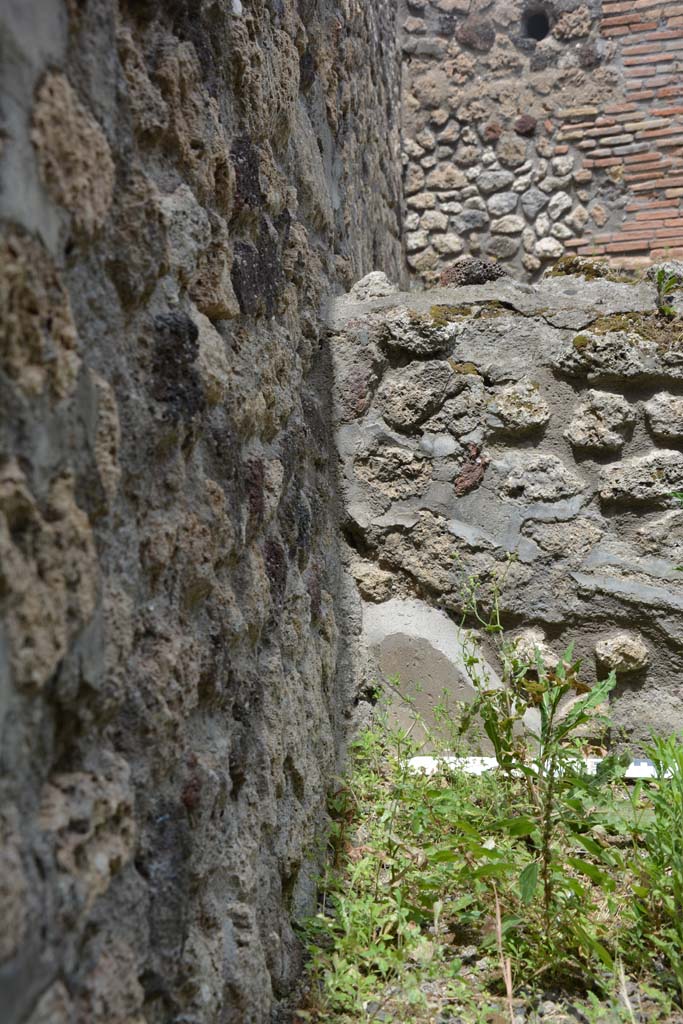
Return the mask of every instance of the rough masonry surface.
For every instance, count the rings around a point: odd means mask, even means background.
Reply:
[[[8,0],[0,14],[0,920],[0,1014],[3,1024],[257,1024],[278,1018],[301,968],[301,947],[291,923],[314,905],[316,864],[324,844],[326,794],[340,762],[353,698],[354,606],[346,596],[338,557],[335,470],[329,431],[329,363],[318,313],[322,300],[379,265],[396,278],[400,271],[398,81],[393,4],[352,0],[201,0]]]
[[[683,512],[672,493],[683,489],[683,354],[680,321],[665,321],[654,312],[654,289],[649,281],[629,285],[599,277],[591,262],[581,267],[588,276],[555,272],[533,287],[507,279],[481,284],[397,294],[358,303],[353,295],[335,302],[328,315],[335,372],[336,433],[344,495],[346,558],[362,599],[367,680],[400,680],[398,689],[428,715],[444,689],[451,698],[468,699],[474,690],[463,665],[462,636],[458,627],[473,581],[483,610],[497,586],[503,625],[532,651],[537,646],[553,668],[570,643],[582,664],[582,676],[590,683],[615,668],[618,682],[610,703],[615,736],[637,745],[683,724],[682,651],[683,605]],[[494,650],[480,637],[492,680],[500,670]]]

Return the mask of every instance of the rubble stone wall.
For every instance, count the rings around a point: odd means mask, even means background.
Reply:
[[[302,963],[291,921],[311,908],[329,784],[337,771],[350,706],[355,606],[346,600],[338,556],[335,480],[329,429],[329,368],[319,317],[321,301],[377,265],[400,273],[398,82],[394,4],[388,0],[63,0],[8,0],[0,12],[0,1012],[3,1024],[256,1024],[277,1019]]]
[[[570,643],[582,662],[581,677],[589,684],[615,668],[618,680],[611,707],[616,735],[636,744],[683,726],[683,565],[683,512],[671,492],[683,490],[683,355],[680,323],[653,314],[654,288],[650,280],[634,286],[613,280],[557,275],[530,286],[507,279],[481,285],[392,294],[360,303],[355,294],[336,303],[330,318],[336,385],[337,440],[345,499],[347,559],[362,598],[369,681],[399,678],[398,687],[428,713],[446,689],[451,698],[467,699],[473,689],[464,667],[458,625],[473,580],[483,615],[490,609],[494,585],[500,589],[501,622],[511,636],[521,636],[530,659],[536,646],[555,663]],[[492,679],[500,668],[482,637]],[[683,310],[683,290],[675,301]]]
[[[416,278],[433,284],[443,267],[459,253],[484,254],[505,264],[523,279],[534,279],[544,267],[566,253],[607,256],[613,263],[636,265],[683,255],[683,4],[648,1],[635,4],[605,0],[402,0],[403,100],[403,143],[407,264]]]

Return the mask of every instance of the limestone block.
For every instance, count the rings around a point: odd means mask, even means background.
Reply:
[[[431,153],[423,157],[420,161],[420,166],[426,171],[430,170],[437,165],[438,161],[435,154]]]
[[[438,167],[431,171],[427,178],[426,183],[429,188],[436,190],[452,190],[462,188],[467,184],[467,180],[463,172],[458,168],[450,164],[446,164]]]
[[[514,175],[509,171],[502,170],[496,171],[487,170],[480,173],[477,180],[478,187],[481,192],[487,195],[491,193],[503,191],[509,188],[512,184],[514,180]]]
[[[636,413],[626,399],[619,395],[593,390],[589,390],[583,403],[576,408],[569,426],[563,434],[573,447],[581,449],[602,449],[612,451],[621,451],[629,430],[636,420]]]
[[[408,252],[416,252],[426,248],[429,243],[429,237],[426,231],[420,229],[419,231],[407,233],[405,238],[406,248]]]
[[[355,557],[350,564],[350,571],[358,586],[359,592],[364,599],[375,602],[385,601],[391,596],[393,579],[393,574],[382,569],[373,562],[366,561]]]
[[[519,250],[520,239],[515,237],[503,235],[498,235],[488,240],[486,247],[486,252],[490,255],[494,256],[499,259],[509,259]]]
[[[525,252],[522,258],[522,263],[525,269],[530,273],[534,273],[540,269],[542,264],[540,260],[529,252]]]
[[[580,235],[588,220],[589,216],[587,209],[579,203],[566,218],[567,223],[577,235]]]
[[[536,234],[541,238],[547,236],[550,230],[551,224],[549,217],[544,211],[536,218],[535,225]]]
[[[548,194],[557,193],[567,188],[570,184],[572,179],[570,175],[560,177],[552,175],[548,175],[547,177],[543,177],[539,182],[539,186],[540,190]]]
[[[547,672],[553,672],[558,666],[560,659],[558,655],[548,643],[545,632],[537,627],[529,627],[514,634],[511,638],[511,648],[516,659],[524,665],[535,668],[539,659],[543,669]]]
[[[427,128],[425,128],[415,136],[415,142],[424,150],[430,151],[434,149],[436,144],[436,138],[433,132]]]
[[[585,377],[590,381],[632,381],[653,378],[676,380],[683,379],[683,364],[678,352],[661,352],[654,341],[650,341],[634,331],[609,331],[602,334],[593,334],[588,328],[573,339],[572,343],[560,352],[552,361],[556,369],[571,376]]]
[[[510,214],[492,222],[491,227],[491,231],[495,234],[520,234],[525,226],[525,222],[523,218],[514,214]]]
[[[532,178],[531,174],[525,174],[516,178],[516,179],[512,186],[512,190],[520,195],[529,190],[532,184]],[[517,173],[519,173],[519,169],[517,169]]]
[[[640,671],[648,666],[650,658],[648,649],[640,634],[631,632],[623,632],[597,642],[595,649],[596,660],[602,669],[608,671],[614,671],[621,675],[636,671]]]
[[[547,205],[550,198],[536,187],[532,187],[522,194],[521,199],[522,208],[526,216],[531,220],[535,220],[536,218]]]
[[[456,121],[452,121],[438,134],[438,142],[443,145],[452,145],[456,143],[460,136],[460,124]]]
[[[421,34],[425,32],[426,28],[424,20],[416,17],[408,17],[403,23],[403,30],[412,34]]]
[[[527,378],[498,389],[488,406],[487,425],[511,434],[525,434],[546,425],[550,418],[549,406],[540,394],[538,386]]]
[[[388,310],[377,333],[377,338],[382,347],[397,352],[410,353],[416,358],[439,353],[450,344],[448,332],[436,326],[431,316],[421,316],[404,309]]]
[[[454,158],[457,165],[469,168],[467,176],[469,180],[475,180],[480,172],[479,161],[481,153],[478,146],[461,144],[457,147]]]
[[[381,271],[374,271],[367,274],[353,285],[349,293],[349,297],[355,301],[360,302],[382,297],[398,292],[398,285],[389,281],[385,273]]]
[[[425,154],[423,148],[415,139],[409,138],[403,141],[403,153],[410,158],[418,160]]]
[[[521,239],[523,247],[526,253],[532,253],[535,247],[536,241],[536,235],[532,228],[526,227],[522,233]]]
[[[633,458],[616,465],[606,466],[601,470],[599,495],[603,501],[618,502],[624,504],[644,504],[659,505],[671,501],[671,492],[683,489],[683,453],[670,450],[657,450],[643,456]]]
[[[543,259],[557,259],[563,254],[564,248],[562,244],[558,239],[549,237],[539,239],[535,246],[534,251],[537,256]]]
[[[489,218],[487,213],[478,209],[469,208],[464,210],[455,220],[454,225],[459,232],[463,233],[479,229],[489,224]]]
[[[600,203],[595,203],[590,210],[590,216],[594,223],[599,227],[604,226],[608,219],[609,215],[607,209]]]
[[[497,148],[497,154],[501,164],[507,167],[517,168],[524,163],[526,159],[527,147],[527,141],[511,133],[504,133],[500,139]]]
[[[436,205],[436,198],[432,193],[426,192],[418,192],[417,194],[407,196],[406,201],[408,207],[417,210],[424,210],[434,208]]]
[[[433,249],[429,248],[420,252],[407,256],[407,262],[412,268],[420,272],[430,270],[434,268],[438,261],[438,256]]]
[[[167,258],[170,267],[178,273],[183,280],[189,280],[197,268],[200,257],[208,248],[211,238],[211,228],[207,212],[198,202],[192,191],[186,184],[182,184],[173,192],[159,197],[158,203],[167,232]]]
[[[520,454],[513,457],[513,466],[501,485],[501,492],[506,497],[525,502],[554,502],[580,493],[585,485],[575,474],[564,465],[558,457],[549,453],[533,454]]]
[[[683,438],[683,397],[660,392],[643,405],[650,429],[655,437],[665,440],[678,440]]]
[[[38,91],[33,116],[31,139],[35,147],[41,176],[51,196],[72,215],[75,226],[91,235],[103,224],[112,203],[115,172],[109,144],[102,129],[89,110],[85,108],[64,75],[50,72],[45,77]]]
[[[425,211],[420,220],[420,227],[426,231],[445,231],[448,226],[448,217],[445,213],[435,210]]]
[[[368,450],[359,453],[354,460],[354,471],[357,477],[376,488],[384,495],[393,501],[404,499],[422,494],[430,482],[432,473],[432,461],[421,451],[414,451],[408,448],[389,444],[375,444]]]
[[[404,188],[407,195],[418,192],[423,188],[425,180],[424,171],[415,163],[409,165],[404,177]]]
[[[389,372],[384,378],[378,392],[378,404],[387,422],[398,429],[405,431],[413,429],[430,416],[446,398],[459,392],[465,385],[461,377],[455,373],[447,361],[411,362],[407,367]]]
[[[564,224],[559,222],[552,225],[550,233],[552,237],[562,241],[565,241],[573,236],[573,231]]]
[[[459,235],[452,233],[441,234],[437,235],[432,238],[432,244],[435,250],[442,254],[457,254],[461,253],[464,247],[463,241]]]
[[[555,174],[562,177],[572,173],[574,166],[574,157],[570,154],[558,156],[551,159],[551,166]]]
[[[559,192],[553,195],[548,204],[548,212],[551,219],[555,221],[572,208],[573,202],[570,196],[565,192]]]

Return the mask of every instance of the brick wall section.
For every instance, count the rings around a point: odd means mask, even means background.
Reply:
[[[403,75],[402,132],[406,211],[404,217],[406,260],[410,272],[430,285],[459,253],[481,254],[504,263],[515,276],[535,278],[566,253],[605,256],[616,263],[636,265],[683,254],[683,0],[538,0],[537,8],[548,15],[547,33],[539,40],[528,31],[526,0],[401,0]]]
[[[683,257],[683,2],[665,3],[648,0],[605,0],[600,35],[618,43],[619,48],[612,61],[623,72],[623,101],[599,106],[560,110],[552,120],[558,152],[564,152],[563,146],[575,147],[582,154],[585,177],[603,175],[625,188],[628,197],[623,209],[623,223],[605,234],[599,231],[566,241],[566,247],[584,255],[604,255],[617,262],[636,264],[669,257]]]

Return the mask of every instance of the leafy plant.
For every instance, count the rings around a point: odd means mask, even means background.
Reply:
[[[668,318],[675,318],[676,312],[670,301],[670,297],[678,286],[679,280],[676,273],[669,273],[662,267],[657,271],[656,280],[656,303],[659,314]]]
[[[583,994],[581,1004],[585,1019],[634,1021],[633,989],[648,1001],[650,1020],[672,1021],[672,999],[683,1000],[683,747],[676,739],[655,741],[650,754],[660,770],[656,781],[628,789],[623,780],[623,757],[607,756],[592,777],[584,768],[585,733],[605,728],[599,711],[615,682],[612,676],[590,688],[583,685],[570,649],[553,665],[544,650],[526,658],[502,630],[495,587],[488,612],[478,604],[474,587],[467,610],[470,617],[498,648],[503,687],[488,679],[473,633],[465,644],[465,663],[477,693],[468,707],[440,705],[439,716],[451,724],[445,733],[462,745],[480,721],[501,768],[478,778],[448,767],[431,777],[412,770],[409,758],[419,750],[409,730],[393,728],[385,708],[354,746],[354,767],[333,798],[332,858],[323,883],[320,911],[303,929],[310,954],[311,999],[302,1019],[319,1021],[434,1020],[434,998],[468,1024],[488,1020],[491,1012],[512,1020],[521,989],[527,1001],[543,988]],[[433,735],[429,738],[437,754],[446,753]]]

